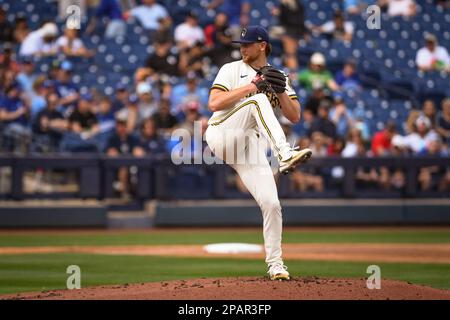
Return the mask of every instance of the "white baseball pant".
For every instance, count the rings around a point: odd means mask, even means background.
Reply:
[[[273,109],[267,97],[263,94],[256,94],[240,103],[225,114],[216,118],[212,118],[205,134],[207,143],[214,154],[235,169],[242,181],[261,209],[263,218],[263,231],[266,260],[266,264],[282,263],[282,251],[281,247],[282,233],[282,213],[277,188],[271,167],[267,159],[265,145],[259,138],[258,132],[262,133],[269,142],[274,153],[280,158],[284,151],[289,150],[289,145],[280,124],[274,114]],[[243,162],[242,155],[246,156]],[[234,135],[233,139],[229,138]]]

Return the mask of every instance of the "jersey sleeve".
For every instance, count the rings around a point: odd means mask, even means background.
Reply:
[[[298,98],[297,94],[294,89],[292,84],[291,81],[287,75],[286,78],[286,82],[287,80],[286,88],[286,92],[290,98],[290,99],[294,100],[298,100]]]
[[[233,89],[232,86],[232,80],[233,74],[231,71],[230,64],[225,64],[225,65],[221,67],[211,87],[211,90],[216,89],[224,91],[229,91]]]

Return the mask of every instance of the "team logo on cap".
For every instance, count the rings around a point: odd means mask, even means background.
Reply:
[[[247,29],[245,28],[243,28],[241,33],[241,37],[245,37],[246,33],[247,33]]]

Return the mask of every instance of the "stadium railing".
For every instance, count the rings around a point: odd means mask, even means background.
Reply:
[[[19,200],[37,198],[55,199],[79,198],[83,199],[92,198],[101,200],[114,197],[113,183],[116,179],[117,170],[122,167],[132,168],[135,180],[134,197],[139,201],[154,199],[174,200],[179,199],[226,199],[248,197],[235,190],[230,190],[227,175],[234,174],[232,169],[225,165],[190,164],[175,165],[166,156],[158,157],[120,157],[114,158],[89,154],[51,155],[33,155],[23,156],[2,154],[0,158],[0,168],[10,168],[9,182],[11,186],[7,191],[0,195],[3,199]],[[450,197],[450,191],[440,192],[436,190],[422,191],[418,182],[418,175],[421,168],[435,166],[441,168],[442,179],[450,167],[448,158],[422,157],[393,157],[391,158],[315,158],[300,168],[301,172],[311,172],[330,181],[323,192],[301,192],[293,189],[289,175],[279,175],[278,180],[280,198],[374,198],[415,198]],[[60,192],[56,189],[51,192],[28,193],[24,191],[24,173],[37,170],[64,171],[76,173],[77,192]],[[385,167],[391,170],[400,169],[405,176],[405,185],[400,189],[391,191],[374,188],[360,188],[356,176],[358,168],[368,169]],[[341,168],[342,175],[336,180],[331,173],[333,168]]]

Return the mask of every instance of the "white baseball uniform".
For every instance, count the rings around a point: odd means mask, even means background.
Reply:
[[[276,94],[256,93],[246,97],[237,103],[231,108],[215,112],[208,122],[209,126],[205,134],[207,143],[216,156],[222,159],[236,170],[247,189],[256,200],[261,209],[263,218],[263,231],[267,265],[282,263],[281,239],[282,235],[282,214],[276,185],[272,170],[266,156],[265,149],[260,147],[260,132],[268,140],[274,153],[280,160],[289,157],[290,146],[286,141],[285,135],[273,109],[280,106],[280,102]],[[216,89],[224,91],[230,91],[248,85],[256,75],[256,70],[241,60],[226,64],[220,69],[211,89]],[[247,159],[257,157],[257,162],[246,161],[240,162],[229,155],[230,149],[234,150],[236,141]],[[298,99],[296,94],[286,76],[287,86],[287,93],[291,99]],[[236,140],[229,139],[230,134],[237,130],[238,132]],[[237,156],[242,156],[238,151]]]

